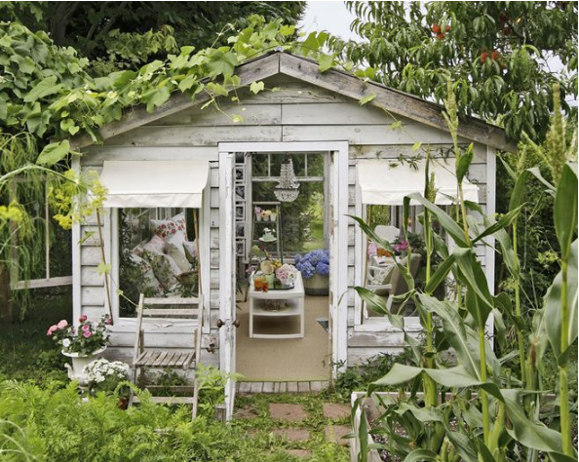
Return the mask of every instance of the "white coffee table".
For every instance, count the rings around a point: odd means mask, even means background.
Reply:
[[[305,294],[301,274],[299,273],[292,289],[284,290],[268,290],[268,292],[256,291],[251,277],[248,297],[249,301],[249,338],[277,339],[282,339],[303,338],[305,334],[304,311],[304,298]],[[295,316],[299,317],[300,330],[298,333],[282,334],[260,334],[254,332],[254,316],[267,317],[288,317]],[[290,307],[283,310],[275,311],[264,309],[260,304],[265,300],[274,300],[285,301]]]

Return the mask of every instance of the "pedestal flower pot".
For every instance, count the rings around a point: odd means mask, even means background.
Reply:
[[[303,282],[305,294],[312,296],[325,296],[329,295],[329,276],[322,276],[316,273],[314,276],[308,279],[303,278]]]
[[[68,371],[68,377],[72,380],[77,380],[80,386],[87,386],[88,382],[87,377],[84,371],[85,367],[90,363],[95,360],[106,350],[106,345],[90,355],[81,355],[75,352],[73,353],[62,350],[61,353],[65,356],[71,358],[72,362],[72,367],[69,363],[65,365]]]

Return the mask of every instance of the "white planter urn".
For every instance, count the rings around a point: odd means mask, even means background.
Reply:
[[[64,364],[68,371],[68,377],[72,380],[77,380],[80,386],[84,387],[88,385],[88,379],[84,371],[85,367],[93,361],[99,358],[99,357],[106,349],[106,345],[90,355],[82,355],[75,352],[71,353],[64,350],[60,351],[63,355],[72,359],[72,366],[69,364]]]

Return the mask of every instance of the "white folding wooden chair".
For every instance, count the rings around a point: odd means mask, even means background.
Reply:
[[[142,388],[146,388],[144,369],[149,368],[157,369],[178,368],[185,370],[192,370],[196,373],[201,350],[202,322],[202,297],[180,298],[146,298],[141,293],[137,310],[138,314],[136,335],[133,356],[133,380],[136,384],[138,374],[140,377],[140,384]],[[143,317],[191,319],[193,324],[192,333],[192,343],[190,348],[185,351],[176,351],[160,348],[147,348],[145,344],[145,331],[143,327]],[[183,403],[192,405],[192,418],[196,417],[198,405],[199,390],[197,376],[194,377],[193,397],[173,396],[154,396],[153,401],[157,403]],[[170,387],[163,387],[169,391],[183,391],[184,387]],[[131,395],[130,404],[138,402],[137,397]],[[161,308],[167,305],[171,308]]]

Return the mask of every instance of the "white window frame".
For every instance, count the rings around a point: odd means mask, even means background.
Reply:
[[[103,220],[103,239],[105,242],[105,254],[111,265],[111,275],[114,282],[110,283],[112,310],[114,322],[112,331],[128,326],[134,327],[136,321],[136,317],[120,317],[119,303],[120,295],[116,294],[117,287],[120,282],[119,241],[119,210],[115,208],[113,209],[106,209],[106,216]],[[199,212],[199,243],[201,278],[201,286],[203,297],[203,314],[204,318],[203,327],[203,332],[208,334],[210,327],[207,317],[210,315],[209,300],[210,275],[209,262],[209,238],[210,186],[208,183],[203,191],[203,196],[202,207]],[[105,310],[109,313],[108,302],[105,297]],[[106,243],[111,242],[107,249]],[[181,321],[176,318],[175,321]]]
[[[364,318],[362,311],[362,299],[356,295],[355,302],[354,332],[400,332],[400,329],[395,328],[386,317]],[[494,215],[496,208],[496,149],[489,146],[484,146],[486,153],[486,211],[486,215]],[[356,286],[363,286],[365,265],[367,257],[365,236],[360,227],[356,225],[355,240],[356,261],[360,261],[363,265],[358,265],[355,270],[355,276]],[[494,294],[495,274],[495,254],[493,250],[495,245],[495,239],[490,235],[484,240],[487,245],[485,252],[485,273],[491,294]],[[404,317],[407,332],[421,332],[420,317]],[[364,214],[365,208],[361,198],[361,191],[358,183],[356,183],[356,216],[365,218]],[[486,330],[489,335],[493,335],[494,327],[492,315],[490,315],[486,323]],[[447,239],[450,250],[451,242]]]
[[[355,294],[355,309],[354,332],[401,332],[401,330],[393,326],[390,322],[387,317],[368,317],[365,311],[361,297]],[[367,261],[367,238],[358,224],[355,224],[355,261],[362,263],[355,266],[355,286],[364,287],[365,272]],[[366,215],[367,205],[362,203],[360,187],[358,181],[356,184],[356,205],[355,203],[356,216],[366,220]],[[405,328],[408,332],[418,332],[422,331],[419,316],[404,316]]]

